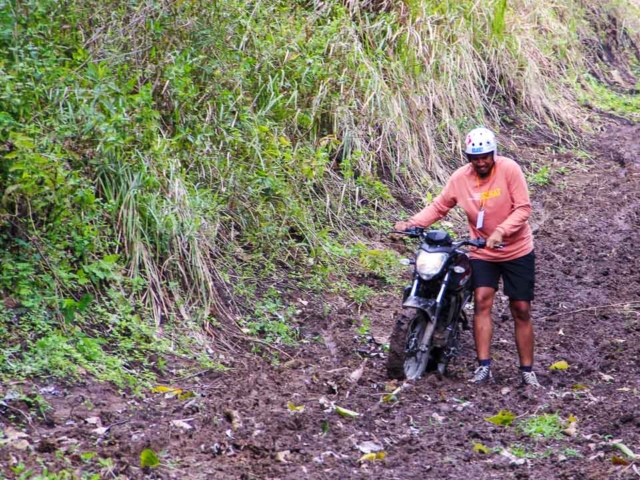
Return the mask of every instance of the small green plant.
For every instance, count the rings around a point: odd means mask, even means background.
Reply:
[[[394,283],[400,272],[398,257],[396,253],[390,250],[370,249],[361,243],[354,246],[354,250],[357,254],[361,267],[366,271],[372,273],[378,277],[384,279],[389,283]]]
[[[296,329],[293,324],[296,310],[295,306],[291,305],[285,305],[281,298],[280,294],[275,288],[271,287],[261,300],[257,303],[252,313],[241,322],[245,328],[245,333],[263,338],[268,343],[279,343],[287,345],[296,345],[298,337]]]
[[[359,285],[349,293],[354,302],[360,307],[366,305],[373,296],[375,292],[369,287],[365,285]]]
[[[534,170],[527,176],[528,183],[533,185],[540,186],[546,186],[550,184],[552,172],[549,166],[546,165]]]
[[[358,329],[358,332],[360,336],[365,337],[369,335],[370,335],[371,319],[366,316],[362,316],[361,323]]]
[[[529,448],[523,445],[519,444],[515,444],[510,446],[508,450],[515,456],[519,458],[530,459],[535,459],[546,458],[552,455],[552,449],[546,449],[542,452],[536,452]]]
[[[557,412],[553,414],[545,414],[532,416],[519,424],[519,430],[533,438],[558,438],[562,437],[563,423]]]
[[[582,458],[583,456],[581,452],[579,450],[571,448],[566,448],[560,452],[560,454],[566,456],[564,457],[573,458]]]
[[[532,459],[538,457],[538,454],[532,451],[521,445],[513,445],[509,447],[509,451],[515,456],[519,458]]]

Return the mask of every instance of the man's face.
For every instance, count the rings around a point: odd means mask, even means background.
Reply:
[[[468,155],[468,158],[472,165],[476,173],[481,177],[486,177],[491,171],[495,162],[493,152],[481,155]]]

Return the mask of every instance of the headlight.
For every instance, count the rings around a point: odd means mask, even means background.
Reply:
[[[419,275],[425,280],[429,280],[440,272],[448,256],[446,253],[432,253],[421,251],[416,260],[416,269]]]

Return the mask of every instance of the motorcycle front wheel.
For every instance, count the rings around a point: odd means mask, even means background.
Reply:
[[[431,337],[426,343],[426,350],[420,350],[419,346],[423,341],[425,335],[432,337],[433,333],[433,327],[427,320],[426,314],[419,310],[403,311],[396,323],[390,338],[390,348],[387,363],[387,372],[390,379],[405,379],[414,380],[420,378],[425,371],[429,361],[431,347]]]

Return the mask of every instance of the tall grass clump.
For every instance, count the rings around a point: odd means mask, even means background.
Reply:
[[[402,209],[393,196],[404,191],[418,196],[433,194],[460,157],[460,140],[465,131],[482,123],[497,127],[516,118],[570,135],[583,126],[574,83],[592,66],[593,50],[599,41],[598,20],[623,19],[621,3],[494,1],[295,1],[185,0],[103,1],[8,0],[0,3],[0,156],[0,175],[3,181],[0,288],[7,307],[0,318],[0,340],[8,347],[0,360],[0,371],[15,374],[28,364],[33,372],[55,371],[64,361],[97,375],[106,375],[104,357],[128,375],[155,351],[184,353],[185,334],[201,344],[213,334],[215,347],[201,350],[215,357],[230,335],[241,335],[235,319],[253,312],[238,305],[237,298],[254,297],[286,275],[324,287],[339,274],[336,264],[382,276],[392,260],[357,233],[362,225],[381,232]],[[262,320],[249,320],[252,327],[278,318],[280,301],[269,293],[269,309],[261,309]],[[633,44],[635,25],[618,23],[620,35]],[[53,357],[52,344],[68,345]]]

